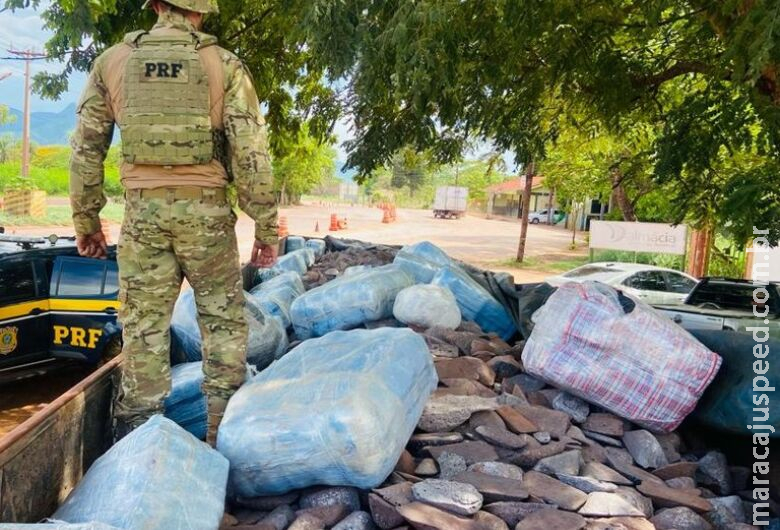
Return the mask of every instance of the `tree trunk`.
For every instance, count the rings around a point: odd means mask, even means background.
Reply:
[[[616,168],[611,171],[611,179],[614,198],[623,215],[624,221],[628,221],[633,222],[637,221],[634,206],[628,198],[624,188],[622,185],[623,175],[619,169]]]
[[[554,187],[551,187],[549,192],[548,199],[548,224],[552,226],[554,217],[553,213],[554,195],[555,192]]]
[[[521,206],[522,210],[521,223],[521,233],[518,247],[517,258],[517,262],[522,263],[524,259],[525,250],[528,226],[528,221],[530,206],[530,201],[533,182],[534,170],[534,163],[530,162],[526,168],[525,179],[525,183],[522,196]]]
[[[576,245],[576,237],[578,217],[577,215],[578,209],[572,203],[572,238],[571,245],[573,249]]]

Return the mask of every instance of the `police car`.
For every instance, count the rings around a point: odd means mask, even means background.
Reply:
[[[11,236],[0,233],[0,384],[47,371],[54,366],[73,361],[97,364],[106,358],[115,355],[121,348],[121,329],[117,321],[118,297],[118,279],[115,247],[108,247],[108,259],[102,260],[79,257],[74,238],[62,238],[55,235],[46,238]]]

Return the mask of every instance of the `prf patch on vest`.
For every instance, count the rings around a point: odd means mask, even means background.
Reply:
[[[148,61],[143,64],[143,70],[144,74],[141,80],[143,82],[153,82],[162,80],[186,84],[189,80],[189,74],[188,61],[180,61],[176,62],[164,61]]]
[[[182,33],[173,35],[143,34],[132,41],[133,50],[127,62],[124,79],[124,103],[119,121],[122,143],[123,159],[129,163],[167,166],[204,164],[212,160],[214,153],[211,126],[209,81],[198,52],[198,39],[190,34]]]

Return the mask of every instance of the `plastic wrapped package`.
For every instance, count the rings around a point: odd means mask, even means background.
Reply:
[[[305,247],[306,240],[302,237],[298,236],[287,236],[285,243],[285,254],[290,253],[294,251],[299,250]]]
[[[173,421],[199,439],[205,439],[206,433],[207,407],[206,399],[201,388],[204,377],[201,362],[193,362],[174,366],[171,371],[172,385],[171,392],[164,402],[165,416]]]
[[[305,247],[311,249],[315,255],[315,260],[323,256],[326,250],[326,242],[321,239],[310,239],[305,242]]]
[[[630,300],[632,304],[623,304],[616,290],[598,282],[570,283],[560,287],[533,315],[534,328],[522,354],[523,365],[529,373],[648,429],[657,432],[669,432],[675,429],[694,408],[702,394],[715,377],[721,364],[721,358],[699,342],[670,319],[640,301]]]
[[[365,323],[390,317],[396,295],[403,289],[412,285],[414,281],[410,275],[394,265],[389,265],[347,276],[343,276],[309,291],[296,299],[291,306],[291,317],[296,335],[301,340],[324,335],[332,331],[350,329]]]
[[[64,523],[57,521],[52,521],[48,523],[32,524],[10,523],[0,523],[0,530],[123,530],[115,526],[111,526],[101,523],[90,523],[76,524]]]
[[[249,329],[249,336],[247,346],[247,361],[259,369],[265,368],[276,358],[284,354],[288,345],[287,336],[282,321],[268,314],[252,295],[245,293],[246,304],[244,313]],[[173,337],[172,358],[176,360],[175,364],[182,362],[192,362],[202,360],[202,342],[200,330],[197,321],[197,311],[192,288],[183,291],[176,303],[171,324],[171,329]]]
[[[454,262],[445,252],[435,245],[427,241],[423,241],[412,245],[408,245],[402,248],[397,254],[395,258],[394,263],[413,276],[417,283],[430,283],[437,272],[444,267],[450,266]]]
[[[337,331],[324,337],[303,342],[283,358],[242,386],[229,402],[218,436],[218,450],[231,461],[230,490],[243,497],[279,494],[313,485],[340,485],[369,489],[380,485],[392,471],[421,416],[424,406],[438,382],[432,359],[424,340],[408,328],[382,328],[375,330]]]
[[[453,264],[438,271],[432,280],[432,284],[447,288],[454,294],[464,319],[476,322],[487,333],[493,332],[505,340],[511,339],[517,332],[517,328],[511,316],[504,306],[499,303],[489,292],[458,266]]]
[[[53,516],[53,519],[75,523],[100,522],[126,530],[213,530],[219,527],[224,510],[229,463],[223,456],[182,429],[169,419],[156,415],[116,444],[93,464],[80,482]]]
[[[436,326],[451,329],[457,328],[461,322],[461,313],[454,295],[449,289],[434,285],[416,285],[402,290],[397,296],[394,304],[393,313],[396,319],[405,324],[428,328]]]
[[[267,313],[280,319],[285,329],[291,327],[290,312],[290,306],[294,300],[305,292],[305,288],[301,279],[300,275],[294,272],[286,272],[275,277],[252,288],[250,293],[263,308]]]
[[[342,276],[349,276],[369,271],[375,268],[369,265],[354,265],[349,267],[348,267],[343,271]]]

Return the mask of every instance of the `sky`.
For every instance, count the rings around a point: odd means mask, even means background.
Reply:
[[[40,52],[44,51],[44,45],[52,33],[43,28],[43,22],[37,12],[31,8],[13,12],[7,11],[0,13],[0,58],[0,75],[10,71],[12,76],[0,81],[0,104],[21,110],[23,106],[24,82],[24,61],[4,59],[10,56],[7,50],[11,47],[24,50],[29,49]],[[57,112],[65,108],[68,104],[77,102],[86,79],[85,73],[76,73],[70,77],[70,90],[57,101],[43,99],[33,94],[31,101],[31,111]],[[32,75],[44,71],[56,73],[61,70],[60,62],[40,60],[32,62],[31,69]]]

